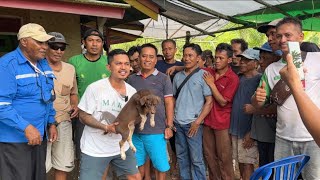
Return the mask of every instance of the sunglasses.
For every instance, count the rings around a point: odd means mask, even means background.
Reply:
[[[50,48],[51,49],[55,50],[59,50],[60,48],[61,51],[65,51],[66,47],[66,45],[58,44],[48,44]]]

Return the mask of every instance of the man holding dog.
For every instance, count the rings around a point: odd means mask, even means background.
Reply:
[[[126,154],[126,160],[122,160],[120,156],[120,151],[119,142],[122,138],[120,134],[115,134],[115,129],[116,123],[112,123],[121,110],[136,91],[135,89],[124,81],[130,73],[130,62],[127,53],[124,51],[119,49],[115,49],[108,54],[109,59],[107,67],[111,72],[110,77],[96,81],[88,86],[83,95],[78,107],[80,109],[79,113],[80,119],[85,125],[85,126],[81,140],[81,155],[80,180],[89,180],[87,179],[97,180],[101,179],[106,168],[111,164],[118,176],[126,175],[129,180],[141,179],[136,163],[134,154],[127,143],[125,144]]]
[[[155,94],[161,98],[161,102],[156,109],[155,120],[156,122],[155,127],[151,127],[149,123],[146,123],[144,128],[141,132],[137,126],[132,138],[133,143],[137,149],[136,155],[137,161],[142,178],[144,178],[145,172],[145,164],[148,157],[151,161],[156,170],[156,180],[166,180],[166,172],[171,168],[168,161],[166,139],[172,138],[173,132],[173,112],[174,106],[173,99],[172,84],[168,76],[158,71],[155,67],[157,60],[157,48],[151,44],[143,44],[141,48],[139,56],[141,71],[129,77],[128,82],[130,84],[137,90],[146,89],[152,90]]]

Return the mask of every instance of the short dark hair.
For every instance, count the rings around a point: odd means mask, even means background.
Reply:
[[[225,43],[221,43],[219,44],[218,44],[215,50],[217,52],[226,51],[227,53],[228,58],[231,58],[233,56],[233,52],[232,47],[230,44]]]
[[[133,46],[129,48],[128,53],[127,51],[128,56],[132,56],[134,53],[138,52],[139,53],[141,47],[139,46]]]
[[[139,55],[141,53],[142,49],[147,47],[152,48],[155,50],[155,55],[159,54],[158,53],[158,50],[156,46],[150,43],[145,43],[147,44],[143,44],[140,48]]]
[[[296,18],[292,17],[286,17],[284,18],[277,23],[276,28],[278,28],[283,25],[286,24],[292,24],[296,26],[297,28],[298,26],[299,32],[302,32],[302,24],[300,20]]]
[[[174,46],[175,48],[176,46],[176,42],[172,39],[167,39],[163,41],[162,40],[161,46],[162,48],[164,44],[168,42],[171,42]]]
[[[165,59],[163,55],[159,54],[157,54],[157,58],[160,57],[162,58],[163,61]]]
[[[241,44],[241,51],[244,52],[247,48],[248,50],[248,44],[244,39],[240,38],[235,38],[237,39],[232,39],[231,42],[231,44],[237,43],[235,44]]]
[[[200,46],[198,44],[192,43],[190,44],[184,45],[183,48],[183,52],[184,52],[186,48],[190,48],[195,51],[197,55],[201,55],[202,54],[202,50]]]
[[[111,51],[108,53],[108,64],[110,65],[113,60],[114,60],[114,56],[119,55],[124,55],[128,56],[128,54],[122,49],[115,49]]]

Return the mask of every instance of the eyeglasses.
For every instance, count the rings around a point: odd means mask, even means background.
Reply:
[[[57,50],[61,49],[59,50],[64,51],[65,51],[66,47],[66,46],[67,45],[63,44],[50,43],[48,44],[50,49]]]
[[[54,85],[49,83],[47,75],[36,66],[34,65],[29,61],[28,60],[28,65],[35,71],[36,75],[36,81],[37,85],[40,89],[41,96],[43,101],[48,104],[49,103],[53,102],[56,98],[55,90],[54,89]],[[44,91],[43,87],[44,88],[46,88],[49,87],[48,89],[53,89],[49,92],[50,91]],[[46,86],[43,86],[42,82],[44,82],[43,78],[45,78],[46,84]],[[40,63],[39,65],[41,69],[43,69]]]
[[[37,73],[36,76],[37,85],[40,89],[42,100],[47,104],[53,102],[56,98],[55,89],[54,91],[54,86],[49,83],[48,80],[47,75],[42,75],[39,73]],[[46,91],[44,92],[43,88],[45,87],[42,85],[43,79],[41,78],[45,78],[46,84],[46,86],[50,86],[51,85],[50,89],[52,88],[51,92],[50,93]]]

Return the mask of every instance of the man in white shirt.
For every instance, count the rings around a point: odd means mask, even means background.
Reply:
[[[303,179],[312,180],[320,179],[320,150],[301,120],[296,104],[292,95],[281,105],[277,105],[277,122],[276,129],[275,154],[275,160],[294,155],[303,154],[309,155],[311,159],[302,171]],[[279,72],[286,64],[286,56],[289,52],[288,45],[288,41],[296,41],[301,43],[303,39],[302,25],[300,21],[294,18],[288,17],[281,20],[276,26],[276,38],[279,46],[283,53],[283,58],[278,61],[273,63],[267,67],[261,79],[261,87],[258,88],[252,102],[257,107],[262,106],[269,97],[271,91],[279,80],[281,79]],[[312,63],[318,60],[308,54],[303,66],[307,69],[307,73],[305,75],[305,91],[317,106],[320,107],[320,98],[319,93],[320,85],[319,81],[320,73],[320,68],[319,63]]]
[[[124,81],[130,73],[130,62],[128,56],[125,51],[117,49],[112,51],[108,55],[109,59],[107,67],[111,72],[111,76],[97,81],[88,86],[78,106],[80,110],[79,114],[81,120],[85,125],[81,140],[81,155],[80,180],[100,180],[102,177],[105,170],[108,166],[111,163],[118,176],[126,175],[128,179],[141,179],[134,154],[127,143],[125,144],[126,154],[126,160],[122,160],[120,156],[120,151],[119,142],[121,139],[121,134],[115,134],[115,125],[114,120],[121,110],[136,91],[135,89]],[[109,134],[104,134],[105,131]]]

